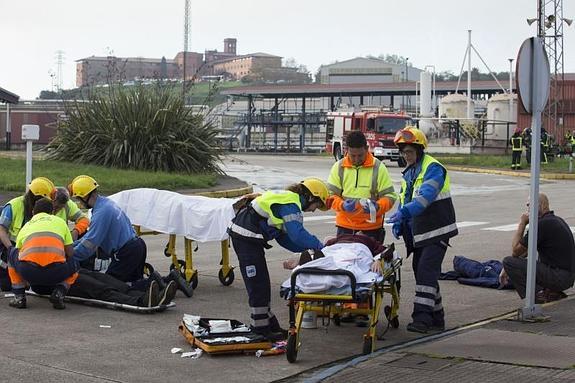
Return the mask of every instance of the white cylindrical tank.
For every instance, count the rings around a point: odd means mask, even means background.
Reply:
[[[432,74],[426,71],[422,71],[420,74],[420,113],[421,117],[429,117],[433,116],[432,103],[431,105],[432,95]]]
[[[462,119],[467,118],[467,95],[456,93],[458,94],[450,94],[442,98],[439,104],[439,118],[448,118],[452,119],[457,118]],[[470,103],[472,111],[474,112],[475,108],[474,100],[471,100],[471,103]]]
[[[488,125],[485,134],[485,138],[496,140],[505,140],[511,137],[516,126],[517,118],[517,95],[505,93],[506,94],[496,94],[489,99],[487,105],[487,115]],[[510,106],[510,98],[511,100],[511,109]]]

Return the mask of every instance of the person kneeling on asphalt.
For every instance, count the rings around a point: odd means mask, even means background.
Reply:
[[[233,247],[237,255],[241,272],[248,294],[251,313],[251,327],[253,332],[266,336],[271,342],[287,338],[287,331],[281,328],[275,315],[270,309],[271,293],[270,279],[265,256],[265,250],[271,247],[267,242],[274,239],[283,247],[293,252],[300,252],[306,249],[320,250],[323,246],[322,242],[306,230],[303,225],[303,212],[312,212],[318,209],[327,210],[326,201],[328,194],[327,186],[320,179],[310,178],[298,184],[291,185],[286,191],[268,191],[257,197],[240,209],[233,220],[228,232],[232,240]]]
[[[548,197],[540,192],[538,208],[538,230],[537,241],[538,261],[536,265],[536,303],[545,303],[567,297],[563,291],[573,286],[575,279],[575,243],[569,225],[561,218],[557,216],[550,210]],[[524,234],[526,227],[529,222],[529,213],[525,212],[521,215],[518,227],[512,239],[512,255],[503,259],[503,269],[500,275],[500,284],[505,284],[510,280],[522,300],[526,297],[527,269],[528,232]]]
[[[147,253],[146,243],[136,234],[127,215],[109,198],[99,195],[98,189],[99,185],[92,177],[85,175],[80,175],[73,180],[69,187],[71,196],[77,198],[85,207],[92,210],[92,217],[89,230],[74,247],[74,258],[81,262],[91,257],[99,247],[107,254],[111,255],[112,259],[106,273],[124,282],[141,284],[143,288],[147,287],[147,281],[143,281],[144,270]]]
[[[50,299],[55,309],[65,309],[63,301],[69,287],[74,284],[78,275],[79,263],[72,258],[73,252],[71,233],[66,223],[59,217],[52,215],[53,207],[52,202],[47,198],[41,198],[34,205],[32,218],[22,228],[19,232],[16,241],[16,248],[9,253],[8,270],[11,281],[14,297],[10,302],[10,307],[21,308],[26,308],[26,302],[25,289],[28,283],[33,285],[49,286],[51,293]]]

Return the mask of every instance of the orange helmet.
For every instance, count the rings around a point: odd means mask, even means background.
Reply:
[[[425,149],[427,148],[427,139],[424,133],[420,130],[413,126],[408,126],[396,132],[394,142],[397,146],[401,144],[420,145]]]

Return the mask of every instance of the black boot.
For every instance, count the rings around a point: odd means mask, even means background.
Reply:
[[[19,309],[23,309],[27,307],[26,302],[26,297],[25,295],[17,294],[10,300],[9,305],[11,307],[17,308]]]
[[[49,299],[52,304],[54,309],[59,309],[57,310],[65,309],[64,298],[66,294],[66,289],[64,286],[58,285],[60,286],[57,286],[53,289]]]

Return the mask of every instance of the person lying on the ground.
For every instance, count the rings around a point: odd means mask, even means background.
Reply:
[[[351,238],[338,238],[334,243],[324,247],[321,251],[315,250],[313,253],[309,251],[303,252],[297,262],[298,264],[294,267],[294,261],[284,263],[284,267],[296,270],[300,268],[314,268],[326,270],[347,270],[353,272],[357,283],[371,283],[379,279],[382,271],[380,258],[373,258],[386,249],[380,245],[381,251],[375,254],[372,249],[363,243],[363,238],[359,241],[355,241]],[[301,292],[310,293],[329,290],[333,288],[340,288],[349,285],[349,277],[337,275],[321,275],[299,274],[296,283]],[[388,261],[394,254],[390,251],[383,253]],[[285,287],[290,287],[290,279],[281,284]]]
[[[147,290],[143,291],[132,287],[108,274],[81,269],[75,282],[68,291],[67,295],[71,297],[78,297],[87,299],[91,299],[142,307],[154,307],[169,304],[173,299],[177,291],[177,287],[175,281],[170,281],[162,291],[156,281],[150,281]],[[37,293],[42,294],[46,294],[45,288],[33,286],[33,290]]]
[[[538,229],[537,242],[538,260],[536,266],[536,304],[560,299],[566,296],[563,291],[573,286],[575,279],[575,243],[569,225],[561,218],[557,216],[550,210],[548,197],[540,192],[538,208]],[[500,275],[500,282],[503,286],[509,279],[515,287],[520,297],[524,299],[526,295],[527,269],[528,232],[524,235],[526,227],[529,222],[529,213],[522,213],[519,223],[512,240],[512,255],[503,259],[503,269]],[[529,207],[529,200],[526,206]]]

